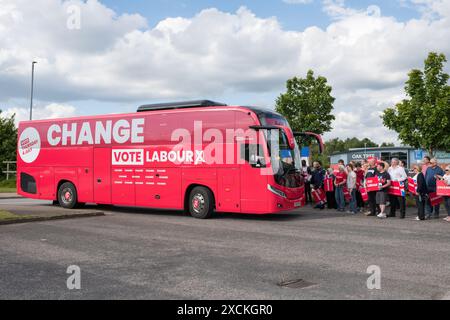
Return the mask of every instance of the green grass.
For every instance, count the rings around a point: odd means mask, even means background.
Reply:
[[[16,180],[1,180],[0,183],[0,193],[16,193]]]
[[[19,220],[24,220],[34,218],[34,216],[28,215],[17,215],[7,211],[1,210],[0,211],[0,222],[4,221]]]

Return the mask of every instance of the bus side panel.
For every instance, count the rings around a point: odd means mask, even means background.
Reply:
[[[45,167],[40,170],[38,188],[39,199],[50,200],[55,200],[56,198],[56,189],[54,181],[54,168],[50,167],[45,168]]]
[[[78,172],[77,168],[67,167],[58,167],[54,169],[55,173],[55,189],[57,193],[57,189],[58,185],[60,185],[62,181],[68,181],[74,184],[78,192],[79,188],[78,181]]]
[[[216,201],[216,205],[217,211],[228,212],[241,212],[240,197],[240,172],[239,168],[230,168],[228,169],[222,168],[217,169],[218,175],[218,195]]]
[[[112,188],[111,179],[111,148],[94,148],[94,163],[93,168],[94,174],[93,178],[94,190],[94,202],[100,204],[111,204],[111,192]]]
[[[93,172],[92,167],[80,167],[82,168],[78,168],[78,201],[84,203],[89,202],[93,202],[94,200],[93,189]]]
[[[183,200],[185,194],[188,187],[192,185],[202,185],[208,187],[213,193],[216,200],[218,199],[217,188],[217,170],[214,168],[209,169],[205,168],[197,168],[193,167],[189,168],[182,168],[182,180]],[[189,197],[189,194],[186,195]]]

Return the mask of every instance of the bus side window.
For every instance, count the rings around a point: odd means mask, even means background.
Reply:
[[[258,168],[262,168],[266,167],[266,164],[264,156],[264,152],[262,146],[258,144],[250,144],[246,143],[241,145],[241,149],[240,156],[241,159],[246,161],[247,162],[253,167]]]

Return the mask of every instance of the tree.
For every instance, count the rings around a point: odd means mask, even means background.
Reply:
[[[450,87],[448,83],[450,76],[443,71],[445,62],[447,62],[445,55],[431,52],[425,61],[425,66],[423,71],[416,69],[410,71],[405,87],[407,98],[393,107],[386,109],[382,116],[383,122],[386,127],[397,132],[401,141],[406,144],[418,148],[426,149],[432,156],[437,149],[450,150]]]
[[[2,117],[2,112],[0,109],[0,166],[3,167],[3,161],[14,161],[16,158],[17,134],[17,130],[15,126],[15,116],[7,117]]]
[[[381,144],[380,143],[380,147],[393,147],[395,146],[394,143],[390,143],[384,142]]]
[[[331,96],[332,87],[327,84],[327,78],[320,76],[315,78],[312,70],[309,70],[305,79],[295,77],[287,81],[287,92],[279,96],[276,101],[276,111],[285,116],[294,131],[304,132],[307,131],[322,134],[331,130],[331,124],[335,117],[331,113],[333,109],[333,105],[335,98]]]

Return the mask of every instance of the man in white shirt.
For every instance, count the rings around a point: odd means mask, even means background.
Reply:
[[[404,182],[407,178],[406,174],[405,169],[399,166],[399,159],[393,158],[391,161],[391,167],[387,170],[391,178],[391,181],[395,181]],[[406,206],[405,196],[400,196],[390,195],[390,212],[389,217],[395,217],[396,213],[397,205],[399,205],[400,209],[400,218],[403,219],[405,218]]]

